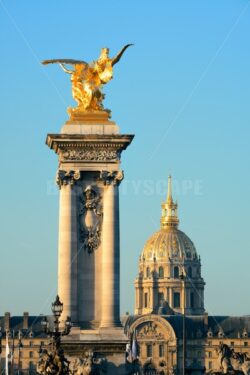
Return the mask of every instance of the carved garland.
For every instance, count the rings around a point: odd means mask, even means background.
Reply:
[[[101,239],[102,213],[101,198],[93,188],[92,186],[88,186],[84,191],[83,194],[80,198],[80,213],[79,211],[81,227],[80,228],[80,240],[82,243],[85,250],[90,254],[94,252],[98,247],[100,245]]]
[[[61,155],[63,160],[81,160],[102,162],[105,161],[118,161],[120,158],[120,151],[116,150],[105,150],[77,149],[71,149],[73,150],[68,150],[64,151]]]

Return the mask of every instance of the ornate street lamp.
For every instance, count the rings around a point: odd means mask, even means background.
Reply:
[[[46,316],[41,323],[43,327],[44,332],[49,336],[52,337],[53,341],[54,349],[58,350],[60,348],[61,342],[61,337],[69,334],[71,329],[72,325],[70,317],[67,317],[67,318],[64,324],[64,328],[61,332],[60,327],[60,320],[59,320],[63,310],[63,304],[60,300],[58,294],[56,298],[56,299],[52,304],[52,310],[54,318],[54,325],[53,329],[50,328],[49,323]]]

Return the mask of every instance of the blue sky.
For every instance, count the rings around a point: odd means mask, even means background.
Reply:
[[[42,59],[67,57],[91,61],[97,57],[101,47],[108,46],[114,55],[125,43],[134,43],[114,69],[114,80],[105,87],[106,106],[112,109],[112,117],[120,126],[122,133],[135,133],[134,142],[123,155],[122,167],[125,172],[125,179],[121,188],[121,277],[122,284],[121,311],[133,312],[134,302],[133,281],[137,274],[138,257],[147,238],[159,228],[160,206],[166,194],[167,175],[171,172],[174,182],[174,195],[179,204],[180,227],[193,240],[202,259],[202,271],[206,284],[205,303],[207,311],[212,314],[250,314],[249,288],[250,280],[249,194],[250,180],[249,167],[250,105],[250,2],[246,0],[132,1],[55,1],[1,0],[0,5],[1,84],[0,89],[1,129],[1,238],[0,315],[9,310],[13,315],[28,311],[36,314],[49,312],[50,304],[56,293],[57,271],[58,193],[53,181],[57,166],[56,156],[45,146],[46,133],[57,133],[67,118],[66,109],[72,102],[69,78],[56,66],[43,67],[40,63]]]

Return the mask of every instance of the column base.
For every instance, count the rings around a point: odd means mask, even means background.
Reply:
[[[113,320],[111,321],[101,321],[100,325],[100,329],[105,328],[103,329],[108,328],[121,328],[122,326],[121,321],[119,320]]]

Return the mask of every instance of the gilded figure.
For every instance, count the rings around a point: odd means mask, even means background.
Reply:
[[[112,58],[109,55],[109,48],[102,48],[99,58],[91,63],[79,60],[67,59],[59,59],[45,60],[41,63],[45,65],[50,64],[57,63],[62,67],[63,71],[71,76],[72,90],[72,95],[77,104],[75,108],[69,107],[68,110],[69,116],[76,115],[88,112],[99,111],[105,111],[109,113],[111,111],[104,109],[103,104],[104,95],[101,88],[113,78],[113,66],[118,63],[126,49],[133,44],[126,44],[117,55]],[[71,70],[68,66],[72,67]]]

